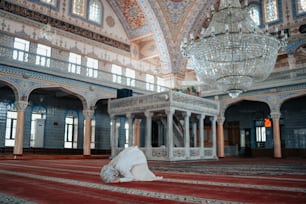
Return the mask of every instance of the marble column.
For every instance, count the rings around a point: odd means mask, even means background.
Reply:
[[[273,121],[273,129],[274,145],[274,157],[277,158],[282,158],[281,147],[280,130],[280,126],[279,124],[280,114],[281,116],[280,112],[271,112],[271,116]]]
[[[217,150],[216,135],[216,118],[218,117],[214,116],[213,116],[209,119],[211,119],[211,125],[212,135],[213,151],[213,157],[216,158],[217,158]]]
[[[91,155],[91,142],[92,128],[91,124],[94,112],[93,110],[89,109],[85,110],[83,110],[83,114],[85,117],[85,132],[83,144],[83,154],[84,156],[88,156]]]
[[[200,141],[200,157],[203,158],[205,157],[204,140],[204,123],[205,115],[203,114],[202,113],[198,119],[199,119],[199,125]]]
[[[173,118],[174,110],[170,109],[171,110],[166,110],[167,118],[167,144],[168,152],[168,156],[170,160],[173,158]]]
[[[113,115],[110,116],[111,120],[111,123],[110,138],[111,152],[111,156],[112,158],[116,155],[116,151],[118,147],[118,138],[116,136],[116,117]]]
[[[224,136],[223,125],[225,118],[223,117],[218,117],[217,122],[217,132],[218,140],[217,138],[218,148],[218,157],[220,158],[224,158]]]
[[[188,159],[190,158],[190,135],[189,120],[191,113],[190,111],[186,111],[184,117],[184,136],[185,142],[184,140],[185,152],[185,158]]]
[[[296,60],[294,56],[294,54],[288,54],[288,59],[289,69],[291,69],[291,70],[296,68]],[[296,72],[291,71],[290,76],[292,78],[296,77]]]
[[[150,159],[152,158],[152,119],[153,113],[148,111],[145,112],[146,120],[146,131],[145,146],[146,152],[145,150],[147,158]]]
[[[194,120],[192,123],[192,131],[194,142],[193,146],[196,147],[197,147],[197,124]]]
[[[15,104],[17,111],[17,123],[16,130],[15,143],[13,153],[15,155],[21,155],[23,154],[24,132],[24,113],[28,105],[28,101],[16,101]]]
[[[129,113],[128,115],[127,113],[127,115],[129,130],[128,135],[129,133],[128,144],[129,146],[133,146],[134,144],[134,128],[133,123],[134,115]]]

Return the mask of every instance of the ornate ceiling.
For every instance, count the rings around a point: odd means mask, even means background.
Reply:
[[[188,35],[190,31],[194,31],[199,32],[200,28],[207,23],[207,13],[212,5],[218,4],[219,1],[209,0],[108,0],[124,27],[128,36],[132,43],[131,49],[132,57],[142,60],[146,60],[152,63],[161,65],[160,73],[178,73],[183,72],[186,67],[186,61],[181,58],[179,47],[182,39]]]

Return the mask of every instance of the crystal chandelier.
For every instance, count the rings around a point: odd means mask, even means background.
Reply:
[[[247,90],[251,87],[253,83],[265,80],[271,73],[275,64],[279,49],[285,45],[286,37],[280,40],[267,32],[267,26],[265,31],[260,30],[250,17],[247,9],[241,7],[239,0],[221,0],[219,10],[215,12],[207,29],[202,29],[200,35],[196,38],[192,33],[188,41],[186,37],[181,45],[181,51],[182,55],[189,58],[199,79],[220,89],[227,93],[233,98],[239,96],[242,92]]]

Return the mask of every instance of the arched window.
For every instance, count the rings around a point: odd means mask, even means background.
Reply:
[[[265,22],[267,22],[267,23],[275,21],[279,19],[279,15],[278,11],[277,0],[265,0],[264,3]]]
[[[260,24],[260,19],[259,8],[255,6],[251,6],[253,7],[250,7],[249,12],[250,16],[257,26],[261,25]]]
[[[304,13],[306,13],[306,0],[296,0],[297,9],[297,13],[299,14]]]
[[[85,0],[73,0],[72,5],[72,13],[76,15],[84,17],[85,15]]]
[[[99,24],[101,24],[101,18],[102,14],[101,3],[99,1],[95,0],[91,0],[89,3],[89,12],[88,12],[89,14],[88,18],[89,20]]]

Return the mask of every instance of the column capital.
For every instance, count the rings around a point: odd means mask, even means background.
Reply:
[[[225,120],[225,117],[221,116],[219,116],[218,118],[217,116],[217,121],[219,124],[223,124]]]
[[[26,109],[28,105],[28,101],[24,101],[20,100],[21,101],[16,101],[15,104],[17,111],[25,111],[25,109]]]
[[[270,114],[272,119],[280,119],[281,114],[282,113],[278,112],[274,111],[276,112],[271,112]]]
[[[130,113],[127,113],[126,116],[128,119],[133,119],[134,118],[134,114]]]
[[[215,122],[217,120],[217,116],[210,116],[210,121]]]
[[[92,119],[94,114],[94,110],[89,109],[85,109],[84,111],[83,109],[83,114],[87,119],[87,117]]]
[[[183,116],[186,117],[190,117],[191,115],[191,111],[185,111],[184,113],[183,111]]]
[[[169,114],[173,115],[175,111],[174,109],[167,109],[169,110],[165,110],[165,112],[168,116]]]
[[[144,113],[147,118],[151,118],[153,115],[153,113],[149,111],[145,111]]]
[[[201,114],[197,116],[197,119],[202,120],[206,117],[205,114]]]

